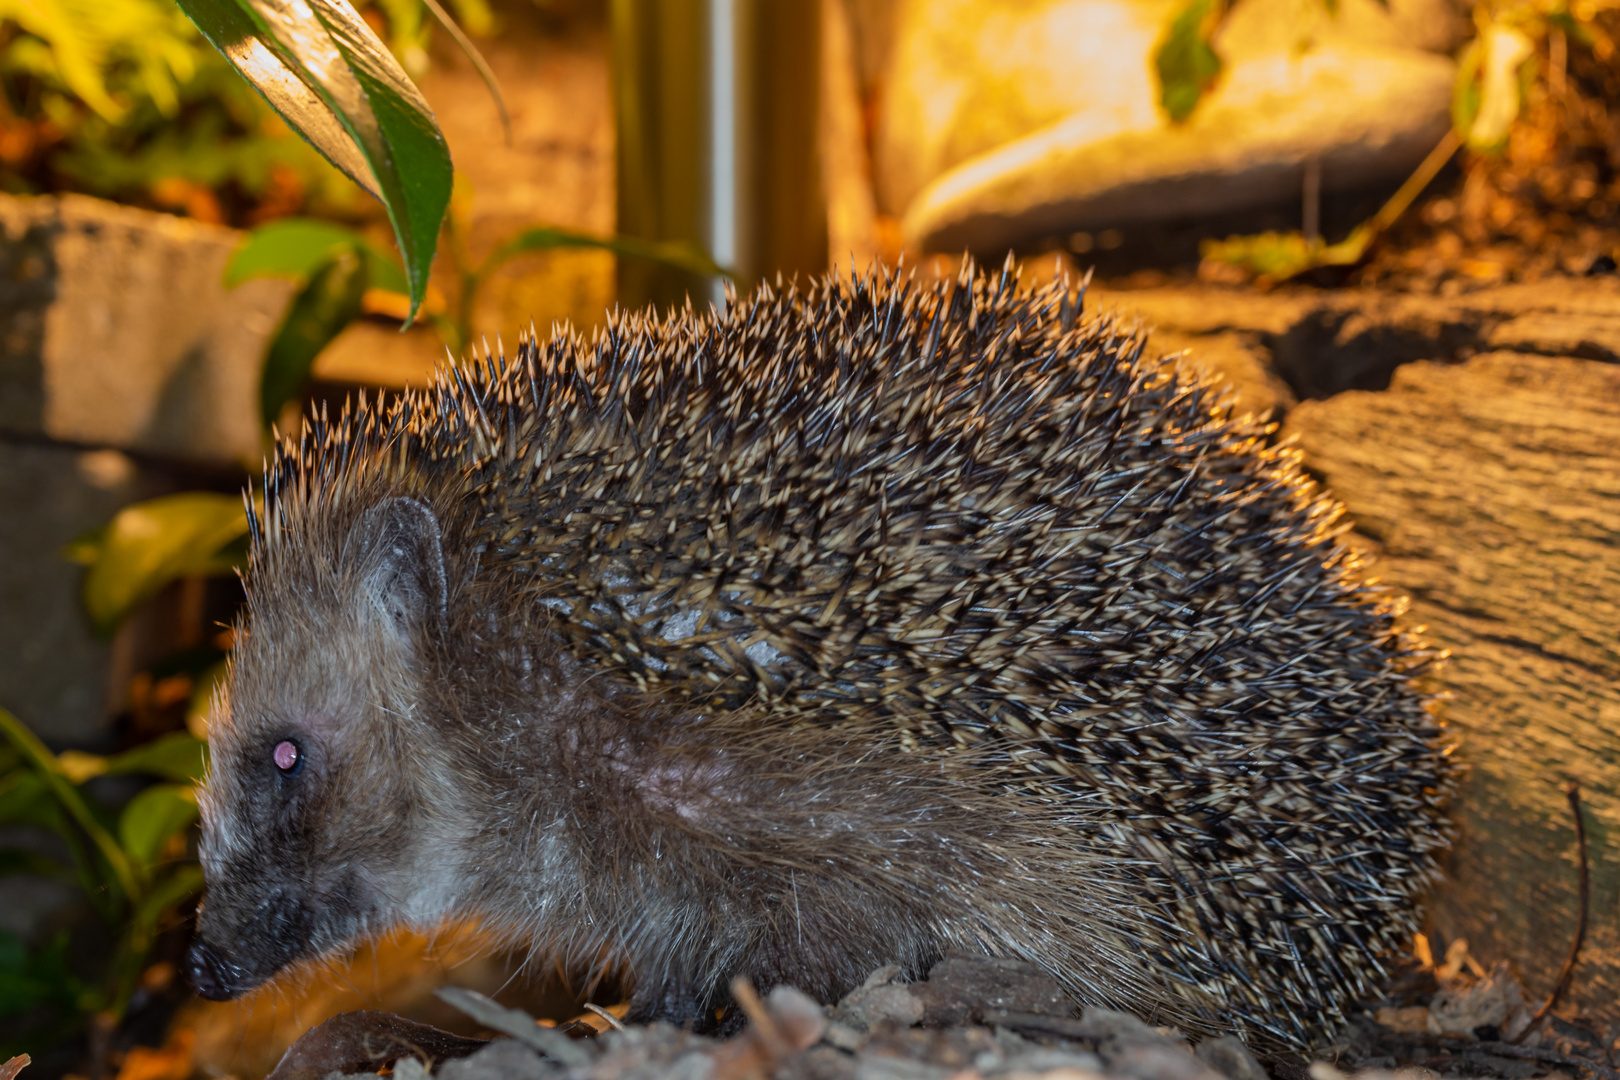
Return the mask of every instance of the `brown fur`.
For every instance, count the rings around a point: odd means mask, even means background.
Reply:
[[[1427,654],[1393,630],[1390,599],[1360,584],[1329,527],[1336,512],[1248,422],[1229,419],[1207,386],[1178,377],[1107,320],[1074,325],[1073,299],[1058,288],[1032,296],[965,275],[952,293],[876,278],[736,304],[724,320],[621,321],[590,345],[562,336],[408,398],[386,414],[368,405],[285,446],[269,471],[263,524],[255,517],[248,624],[214,728],[202,854],[210,888],[198,931],[223,994],[248,990],[291,963],[396,925],[463,918],[577,967],[623,962],[635,976],[635,1015],[705,1022],[737,973],[834,999],[886,962],[918,974],[947,950],[1031,958],[1057,974],[1081,1001],[1132,1007],[1205,1030],[1235,1026],[1263,1042],[1299,1046],[1324,1032],[1415,926],[1415,899],[1431,875],[1447,775],[1424,703],[1409,682]],[[306,751],[299,775],[280,776],[270,749],[290,737]]]

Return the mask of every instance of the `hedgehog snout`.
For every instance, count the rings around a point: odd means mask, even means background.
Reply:
[[[207,999],[217,1001],[231,1000],[252,987],[252,981],[245,969],[231,961],[212,945],[199,938],[192,943],[187,955],[186,968],[188,979],[198,994]]]

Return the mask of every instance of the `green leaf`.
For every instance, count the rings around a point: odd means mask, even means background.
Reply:
[[[9,3],[1,10],[6,18],[15,20],[21,29],[41,39],[50,46],[49,59],[55,75],[82,101],[104,119],[114,122],[124,116],[125,108],[110,95],[105,80],[106,56],[108,45],[97,31],[96,21],[62,3]]]
[[[396,260],[370,243],[357,231],[319,220],[289,218],[275,221],[253,230],[231,256],[225,271],[225,285],[232,287],[252,278],[267,276],[286,277],[305,282],[345,247],[359,250],[364,260],[368,279],[367,287],[405,293],[410,287]]]
[[[152,946],[156,931],[165,918],[171,915],[179,904],[201,891],[204,883],[201,868],[190,862],[176,865],[166,874],[159,874],[150,890],[136,906],[126,924],[108,968],[101,1005],[117,1018],[124,1014]]]
[[[105,772],[112,775],[137,773],[154,775],[176,782],[198,782],[204,777],[207,765],[207,744],[189,733],[180,732],[169,735],[107,759]]]
[[[501,123],[506,146],[512,146],[513,136],[510,115],[498,79],[486,60],[467,35],[437,0],[421,0],[432,15],[473,65],[493,99]],[[493,27],[493,13],[480,1],[472,4],[459,4],[458,8],[474,33],[488,33]]]
[[[62,773],[55,757],[30,729],[7,710],[0,708],[0,735],[9,740],[48,788],[61,806],[89,838],[112,872],[116,884],[124,897],[133,899],[138,893],[138,882],[135,871],[115,839],[100,823],[79,792]]]
[[[178,5],[212,44],[287,123],[355,183],[378,198],[382,197],[365,154],[348,132],[339,114],[326,101],[317,77],[306,69],[305,59],[314,54],[319,69],[333,80],[354,82],[305,2],[294,0],[285,8],[267,12],[265,5],[248,0],[177,0]],[[303,58],[298,53],[300,19],[306,36],[321,39],[304,43]],[[272,25],[283,32],[280,37],[271,30]]]
[[[544,250],[568,248],[591,248],[607,250],[621,255],[660,263],[697,274],[735,278],[733,271],[718,265],[701,250],[688,243],[651,241],[627,236],[606,236],[562,227],[537,227],[525,231],[496,249],[479,269],[480,276],[486,275],[501,263],[521,254]]]
[[[80,534],[62,548],[60,554],[64,560],[85,566],[93,565],[100,556],[104,546],[109,525],[103,524]]]
[[[0,823],[8,825],[29,825],[50,831],[62,840],[72,861],[71,871],[58,867],[43,876],[63,876],[76,882],[90,900],[105,917],[116,917],[117,902],[104,888],[106,865],[97,861],[86,847],[81,833],[74,827],[50,786],[37,770],[28,768],[15,771],[0,779]],[[37,872],[22,864],[29,863],[28,852],[8,852],[0,869],[3,873]]]
[[[60,807],[46,782],[31,767],[14,771],[0,779],[0,825],[30,825],[59,832],[66,827],[67,822],[62,816]]]
[[[1352,265],[1360,260],[1370,239],[1367,229],[1359,229],[1338,245],[1327,245],[1319,239],[1309,240],[1298,232],[1266,232],[1258,235],[1229,237],[1225,241],[1206,239],[1200,245],[1201,257],[1239,267],[1254,275],[1280,282],[1320,266]]]
[[[143,790],[127,804],[119,820],[119,839],[130,860],[137,865],[148,866],[156,860],[166,842],[174,835],[190,826],[197,819],[198,811],[194,790],[189,785],[159,784]]]
[[[438,233],[450,196],[452,172],[448,150],[429,107],[389,52],[344,0],[179,0],[180,6],[210,40],[289,123],[345,173],[384,202],[404,261],[414,315],[424,296]]]
[[[75,785],[82,785],[90,779],[103,775],[107,772],[108,758],[76,750],[70,749],[57,754],[57,762],[64,775]]]
[[[361,300],[368,285],[364,260],[352,245],[337,248],[331,260],[312,274],[307,285],[294,299],[267,352],[261,383],[262,416],[266,428],[274,423],[283,406],[298,395],[320,351],[361,314]]]
[[[1590,26],[1568,10],[1551,12],[1546,17],[1548,24],[1567,34],[1570,40],[1586,48],[1592,48],[1597,42]]]
[[[1173,18],[1153,59],[1160,84],[1160,104],[1172,122],[1181,123],[1191,115],[1205,91],[1211,87],[1222,71],[1223,63],[1211,44],[1213,32],[1224,13],[1224,4],[1217,0],[1191,0]]]
[[[207,492],[188,492],[127,506],[109,523],[100,551],[85,580],[82,597],[96,629],[108,636],[128,614],[172,580],[191,573],[219,573],[218,564],[212,561],[222,548],[247,532],[246,514],[240,498]]]

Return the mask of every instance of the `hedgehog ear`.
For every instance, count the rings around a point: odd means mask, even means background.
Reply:
[[[430,507],[413,498],[389,498],[366,512],[356,529],[362,573],[361,600],[386,618],[396,633],[408,641],[419,628],[436,637],[445,628],[447,592],[440,526]]]

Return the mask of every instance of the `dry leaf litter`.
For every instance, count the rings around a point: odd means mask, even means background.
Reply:
[[[698,1036],[666,1024],[626,1026],[599,1010],[602,1032],[579,1021],[555,1029],[469,990],[445,989],[443,997],[499,1037],[487,1042],[457,1037],[389,1014],[349,1012],[311,1030],[287,1055],[269,1080],[360,1080],[392,1065],[394,1080],[647,1080],[743,1080],[762,1076],[794,1080],[1283,1080],[1434,1080],[1444,1076],[1620,1080],[1613,1066],[1620,1024],[1603,1039],[1579,1023],[1550,1016],[1531,1030],[1532,1009],[1524,989],[1505,964],[1485,971],[1467,963],[1465,944],[1438,966],[1418,964],[1398,978],[1389,1000],[1360,1017],[1344,1043],[1323,1050],[1328,1061],[1259,1060],[1235,1037],[1207,1038],[1195,1045],[1178,1031],[1107,1009],[1088,1008],[1078,1017],[1056,981],[1037,969],[1014,961],[953,958],[936,965],[925,982],[897,983],[898,969],[881,968],[835,1007],[823,1007],[792,987],[778,987],[761,1000],[744,982],[735,989],[750,1023],[727,1041]]]

